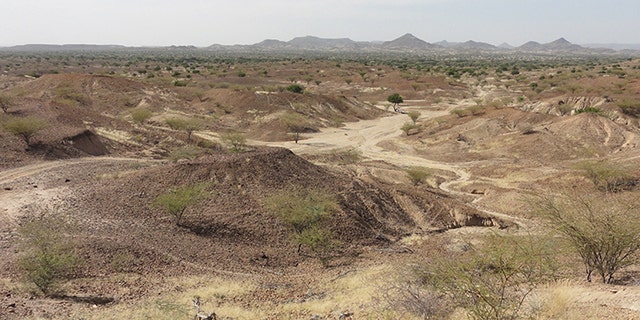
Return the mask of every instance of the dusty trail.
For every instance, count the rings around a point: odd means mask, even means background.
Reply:
[[[84,158],[69,159],[41,162],[20,167],[6,170],[0,172],[0,221],[6,227],[15,222],[17,217],[25,213],[23,209],[35,205],[44,208],[51,209],[63,202],[62,198],[67,194],[67,186],[59,181],[61,177],[54,175],[49,175],[48,172],[60,168],[70,167],[99,162],[121,162],[128,161],[132,162],[151,161],[158,161],[133,158],[109,157],[88,157]]]
[[[522,228],[527,227],[528,221],[508,215],[481,208],[476,203],[482,196],[454,190],[453,185],[462,184],[470,180],[471,176],[464,168],[458,165],[426,159],[415,155],[410,146],[403,145],[398,138],[404,133],[400,129],[405,122],[410,121],[409,117],[404,114],[395,114],[390,116],[371,120],[364,120],[353,123],[349,123],[340,128],[330,128],[321,130],[317,133],[305,134],[305,139],[296,143],[291,141],[275,143],[268,143],[269,146],[278,146],[287,148],[298,154],[320,154],[336,149],[355,149],[360,151],[364,157],[374,160],[380,160],[399,167],[408,167],[417,166],[452,172],[458,177],[453,180],[447,181],[439,185],[440,189],[450,194],[459,196],[474,197],[474,201],[467,203],[467,205],[486,214],[503,220],[512,222]],[[450,110],[471,103],[462,101],[446,110],[439,108],[404,106],[403,110],[420,112],[420,121],[425,121],[449,114]],[[384,141],[392,141],[402,149],[402,151],[389,150],[379,145]]]

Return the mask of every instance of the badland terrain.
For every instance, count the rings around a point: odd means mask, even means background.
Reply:
[[[638,183],[640,176],[640,61],[631,52],[585,49],[561,39],[550,44],[529,43],[513,50],[473,43],[433,45],[408,35],[392,41],[374,45],[307,37],[288,42],[266,41],[256,48],[170,48],[140,49],[69,47],[62,51],[49,47],[0,49],[0,255],[0,317],[4,319],[193,319],[280,319],[517,319],[640,319],[640,297]]]

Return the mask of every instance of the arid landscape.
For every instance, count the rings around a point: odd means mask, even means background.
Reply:
[[[179,47],[153,50],[0,50],[0,319],[195,319],[224,319],[640,319],[640,189],[640,60],[636,55],[602,51],[567,52],[573,45],[563,39],[526,51],[468,54],[472,42],[455,54],[442,49],[432,56],[391,51],[376,55],[362,49],[355,53],[283,52],[271,55],[272,48],[243,55],[244,48],[198,51]],[[386,47],[413,46],[417,40],[407,35]],[[289,49],[296,43],[271,43],[273,47]]]

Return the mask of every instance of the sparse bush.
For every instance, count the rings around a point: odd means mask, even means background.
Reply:
[[[335,150],[332,151],[329,156],[331,160],[336,162],[340,164],[351,164],[356,163],[362,160],[363,156],[361,151],[357,149],[353,149]]]
[[[301,245],[308,247],[316,256],[324,266],[327,266],[329,261],[332,256],[334,251],[339,244],[339,241],[335,240],[333,233],[329,230],[315,225],[305,229],[295,236],[295,241]]]
[[[0,109],[5,113],[7,112],[9,107],[13,104],[13,98],[9,96],[5,95],[0,95]]]
[[[289,112],[282,115],[280,119],[286,125],[289,132],[293,133],[295,144],[299,141],[301,133],[306,130],[310,127],[310,122],[308,118],[301,114],[292,112]]]
[[[473,115],[480,115],[485,113],[484,107],[479,105],[475,105],[477,106],[472,106],[467,108],[467,111],[471,113]]]
[[[630,170],[619,164],[616,164],[609,161],[600,161],[596,162],[590,161],[585,161],[576,165],[577,169],[581,170],[583,175],[591,181],[595,187],[597,189],[604,192],[619,192],[632,187],[638,182],[630,173]]]
[[[401,130],[408,136],[409,136],[411,131],[419,128],[418,126],[410,122],[405,122],[401,128]]]
[[[592,113],[600,115],[603,115],[603,110],[599,108],[595,107],[587,107],[580,109],[576,110],[577,115],[578,114],[583,113]]]
[[[300,85],[296,84],[293,84],[286,87],[286,90],[291,92],[294,93],[300,94],[304,92],[304,87]]]
[[[54,90],[54,94],[55,96],[53,100],[58,104],[63,105],[71,106],[79,104],[83,105],[87,105],[90,103],[90,99],[84,94],[69,86],[61,85]]]
[[[179,87],[186,87],[188,84],[188,82],[186,81],[175,80],[173,83],[174,86]]]
[[[241,133],[240,133],[230,132],[232,133],[227,133],[222,135],[221,137],[223,142],[229,146],[234,152],[241,152],[245,150],[246,146],[246,140],[245,136]]]
[[[62,220],[50,218],[46,218],[40,220],[29,222],[20,227],[19,232],[22,238],[23,252],[18,261],[18,264],[24,273],[25,279],[36,285],[39,290],[46,295],[51,295],[56,291],[60,282],[74,277],[76,271],[81,264],[81,260],[75,252],[73,244],[68,237],[63,236],[63,232],[69,232],[69,225]]]
[[[130,112],[131,115],[133,120],[138,123],[142,125],[145,121],[149,119],[153,114],[150,110],[142,108],[140,109],[132,109]]]
[[[626,100],[617,103],[618,106],[624,114],[635,117],[640,117],[640,101],[634,101]],[[1,106],[1,101],[0,104]]]
[[[558,105],[557,108],[558,111],[562,116],[570,114],[573,110],[573,106],[569,105],[571,104],[564,104]]]
[[[591,276],[594,271],[599,275],[603,283],[613,283],[615,273],[621,269],[638,261],[637,253],[640,249],[640,216],[638,212],[637,200],[633,194],[610,194],[586,195],[578,194],[562,198],[544,197],[534,202],[535,210],[548,220],[551,226],[564,235],[574,249],[579,255],[585,267],[587,281],[591,282]]]
[[[470,246],[468,250],[456,253],[451,252],[440,257],[434,257],[424,269],[420,271],[424,283],[429,287],[442,294],[443,298],[450,301],[447,305],[463,307],[471,319],[517,319],[523,314],[523,304],[527,296],[535,289],[537,285],[553,277],[557,269],[552,254],[552,247],[550,241],[534,237],[512,236],[490,236],[484,243],[477,246]]]
[[[265,205],[268,211],[272,213],[279,221],[292,229],[294,236],[294,240],[298,245],[299,254],[303,245],[309,248],[322,263],[326,265],[336,247],[339,243],[333,239],[332,232],[322,226],[322,222],[339,208],[337,200],[330,194],[324,191],[311,189],[300,190],[298,189],[287,189],[272,195],[265,200]]]
[[[203,150],[196,146],[188,145],[172,150],[169,155],[169,159],[175,162],[182,159],[194,159],[198,157],[203,154]]]
[[[408,169],[407,168],[406,173],[412,183],[416,186],[420,184],[425,182],[426,179],[430,177],[431,174],[427,168],[421,167],[412,167]]]
[[[412,111],[407,114],[409,116],[415,126],[417,120],[420,116],[420,112],[416,111]]]
[[[176,225],[180,226],[187,207],[200,201],[206,194],[206,188],[210,185],[207,183],[201,183],[193,185],[186,185],[169,191],[159,195],[155,198],[152,204],[157,207],[161,208],[163,210],[173,218]]]
[[[192,133],[202,127],[202,123],[199,119],[191,118],[170,118],[165,121],[170,128],[174,130],[184,130],[187,134],[187,141],[191,140]]]
[[[13,134],[22,138],[28,146],[31,146],[32,141],[32,137],[39,131],[47,127],[48,123],[44,120],[39,118],[33,117],[17,117],[15,118],[11,118],[4,123],[3,126],[5,130]]]
[[[469,115],[470,112],[466,109],[462,109],[458,108],[450,111],[450,113],[455,115],[459,117],[464,117],[468,115]]]

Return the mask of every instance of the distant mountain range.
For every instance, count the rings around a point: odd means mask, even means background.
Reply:
[[[114,51],[149,50],[186,50],[236,52],[325,52],[402,53],[425,54],[491,54],[526,53],[568,55],[625,55],[640,56],[640,44],[591,44],[582,46],[574,44],[563,38],[547,43],[542,44],[534,41],[530,41],[517,47],[504,43],[498,46],[482,42],[468,41],[459,43],[444,41],[429,43],[409,33],[391,41],[379,42],[354,41],[348,38],[329,39],[312,36],[297,37],[289,41],[284,41],[269,39],[250,45],[223,45],[215,44],[207,47],[199,48],[192,46],[147,47],[129,47],[117,45],[92,45],[80,44],[58,45],[34,44],[0,48],[0,51]]]

